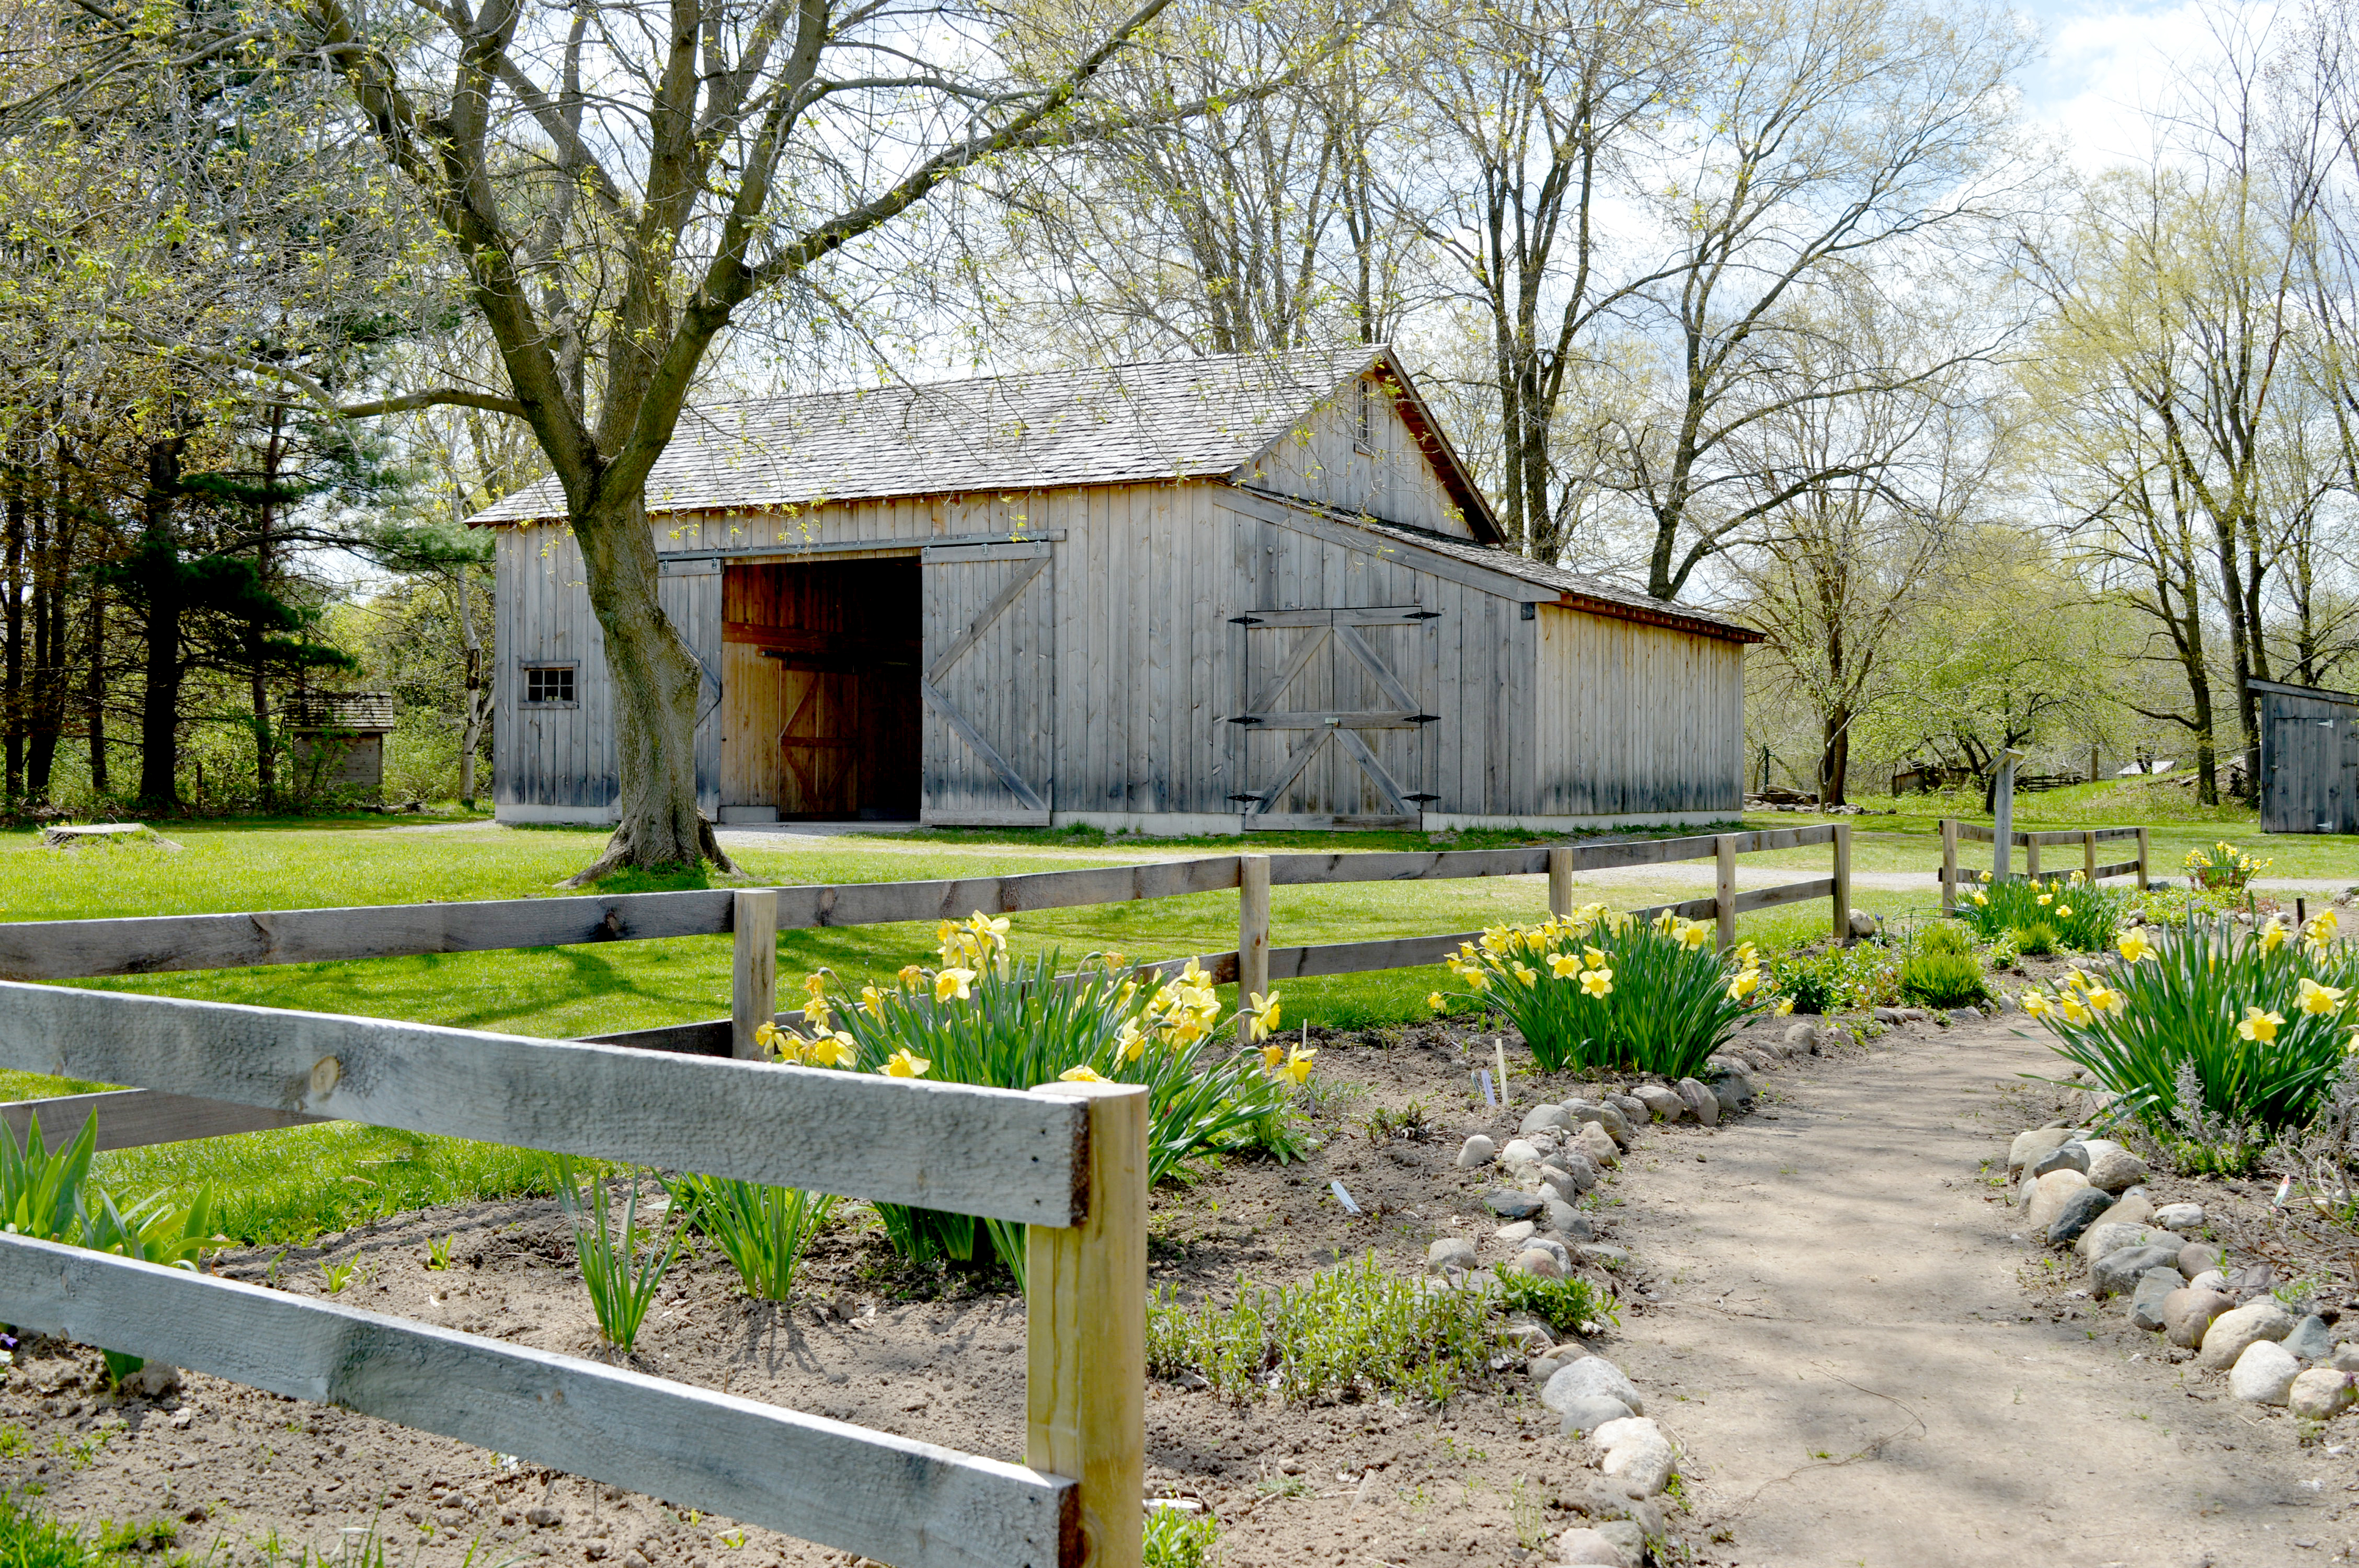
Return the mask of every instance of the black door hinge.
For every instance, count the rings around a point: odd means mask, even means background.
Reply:
[[[1261,623],[1258,618],[1249,615],[1243,615],[1230,618],[1230,623],[1248,626]]]
[[[1431,714],[1413,714],[1408,716],[1408,721],[1412,723],[1419,724],[1440,721],[1441,716]]]

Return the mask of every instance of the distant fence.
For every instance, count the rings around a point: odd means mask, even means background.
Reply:
[[[0,1320],[415,1427],[908,1568],[1138,1568],[1143,1492],[1147,1093],[1141,1086],[1050,1084],[1028,1094],[362,1019],[36,985],[0,982],[0,1066],[150,1088],[200,1105],[234,1104],[282,1118],[332,1118],[974,1214],[1029,1225],[1025,1465],[1005,1463],[589,1361],[235,1281],[10,1234],[0,1236]]]
[[[1238,855],[984,878],[111,919],[0,924],[0,978],[17,980],[72,979],[734,934],[732,1017],[595,1037],[593,1043],[688,1054],[758,1058],[758,1027],[799,1020],[777,1011],[776,935],[780,930],[843,927],[1087,906],[1237,890],[1238,946],[1194,957],[1216,980],[1266,995],[1275,980],[1420,967],[1440,961],[1479,931],[1282,948],[1271,946],[1271,887],[1547,874],[1552,913],[1573,908],[1573,877],[1585,871],[1705,860],[1716,862],[1713,895],[1633,912],[1715,919],[1721,947],[1733,946],[1738,914],[1827,898],[1834,937],[1847,939],[1851,892],[1851,824],[1827,824],[1722,835],[1496,850]],[[279,1105],[223,1104],[142,1088],[0,1105],[0,1116],[19,1133],[37,1110],[49,1136],[97,1110],[101,1149],[283,1127],[309,1116]],[[1742,855],[1830,844],[1832,876],[1740,892],[1735,884]],[[1181,957],[1151,966],[1168,974],[1190,961]]]
[[[2135,874],[2139,890],[2147,887],[2150,867],[2149,829],[2144,826],[2076,830],[2017,831],[2010,834],[2011,845],[2026,849],[2026,879],[2035,881],[2069,875],[2070,871],[2042,872],[2042,847],[2075,846],[2082,851],[2079,871],[2092,883],[2107,878]],[[1996,845],[1995,829],[1945,817],[1941,822],[1942,865],[1939,873],[1943,914],[1954,914],[1957,906],[1960,874],[1958,845],[1961,839]],[[2100,866],[2097,847],[2101,842],[2136,839],[2136,859]]]

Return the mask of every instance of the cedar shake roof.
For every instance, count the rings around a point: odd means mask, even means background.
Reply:
[[[1281,352],[1140,363],[739,402],[684,411],[675,439],[657,461],[646,490],[649,514],[774,509],[852,500],[1239,476],[1345,384],[1375,368],[1400,387],[1399,411],[1478,537],[1499,537],[1488,507],[1388,346],[1354,344]],[[521,490],[469,520],[473,525],[561,519],[565,504],[552,477]]]

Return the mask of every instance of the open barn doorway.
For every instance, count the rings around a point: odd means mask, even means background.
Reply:
[[[915,555],[900,558],[725,566],[723,585],[724,706],[722,806],[723,821],[779,820],[916,820],[919,806],[920,568]]]

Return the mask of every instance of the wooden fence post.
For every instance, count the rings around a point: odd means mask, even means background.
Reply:
[[[1851,939],[1850,925],[1851,904],[1851,825],[1847,823],[1833,824],[1833,936],[1838,945],[1847,945]]]
[[[1724,954],[1734,949],[1735,943],[1735,914],[1737,836],[1721,835],[1715,840],[1715,898],[1716,936],[1718,950]]]
[[[2084,863],[2084,881],[2093,884],[2096,880],[2097,861],[2097,840],[2095,830],[2086,830],[2083,834]]]
[[[774,1022],[777,1011],[777,891],[773,888],[736,890],[733,903],[734,949],[731,1053],[734,1058],[758,1060],[766,1054],[755,1036],[761,1026]]]
[[[1241,1038],[1245,1033],[1242,1021],[1253,994],[1269,994],[1270,895],[1270,862],[1266,854],[1239,855],[1239,932],[1237,948],[1238,1009]]]
[[[1549,849],[1548,855],[1548,876],[1549,903],[1551,915],[1560,919],[1569,915],[1572,909],[1573,851],[1569,846],[1556,846]]]
[[[2027,872],[2028,880],[2036,883],[2041,880],[2041,847],[2036,835],[2025,835],[2028,841],[2025,846]]]
[[[1143,1553],[1147,1094],[1145,1086],[1059,1082],[1036,1087],[1034,1094],[1085,1098],[1089,1102],[1085,1217],[1076,1227],[1028,1227],[1027,1247],[1027,1465],[1079,1482],[1082,1542],[1058,1568],[1140,1568]]]
[[[2149,871],[2149,831],[2147,827],[2141,825],[2136,829],[2136,886],[2141,891],[2147,891]]]
[[[1940,877],[1941,906],[1944,916],[1955,915],[1957,907],[1958,885],[1958,823],[1956,819],[1945,817],[1940,822],[1942,860]]]

